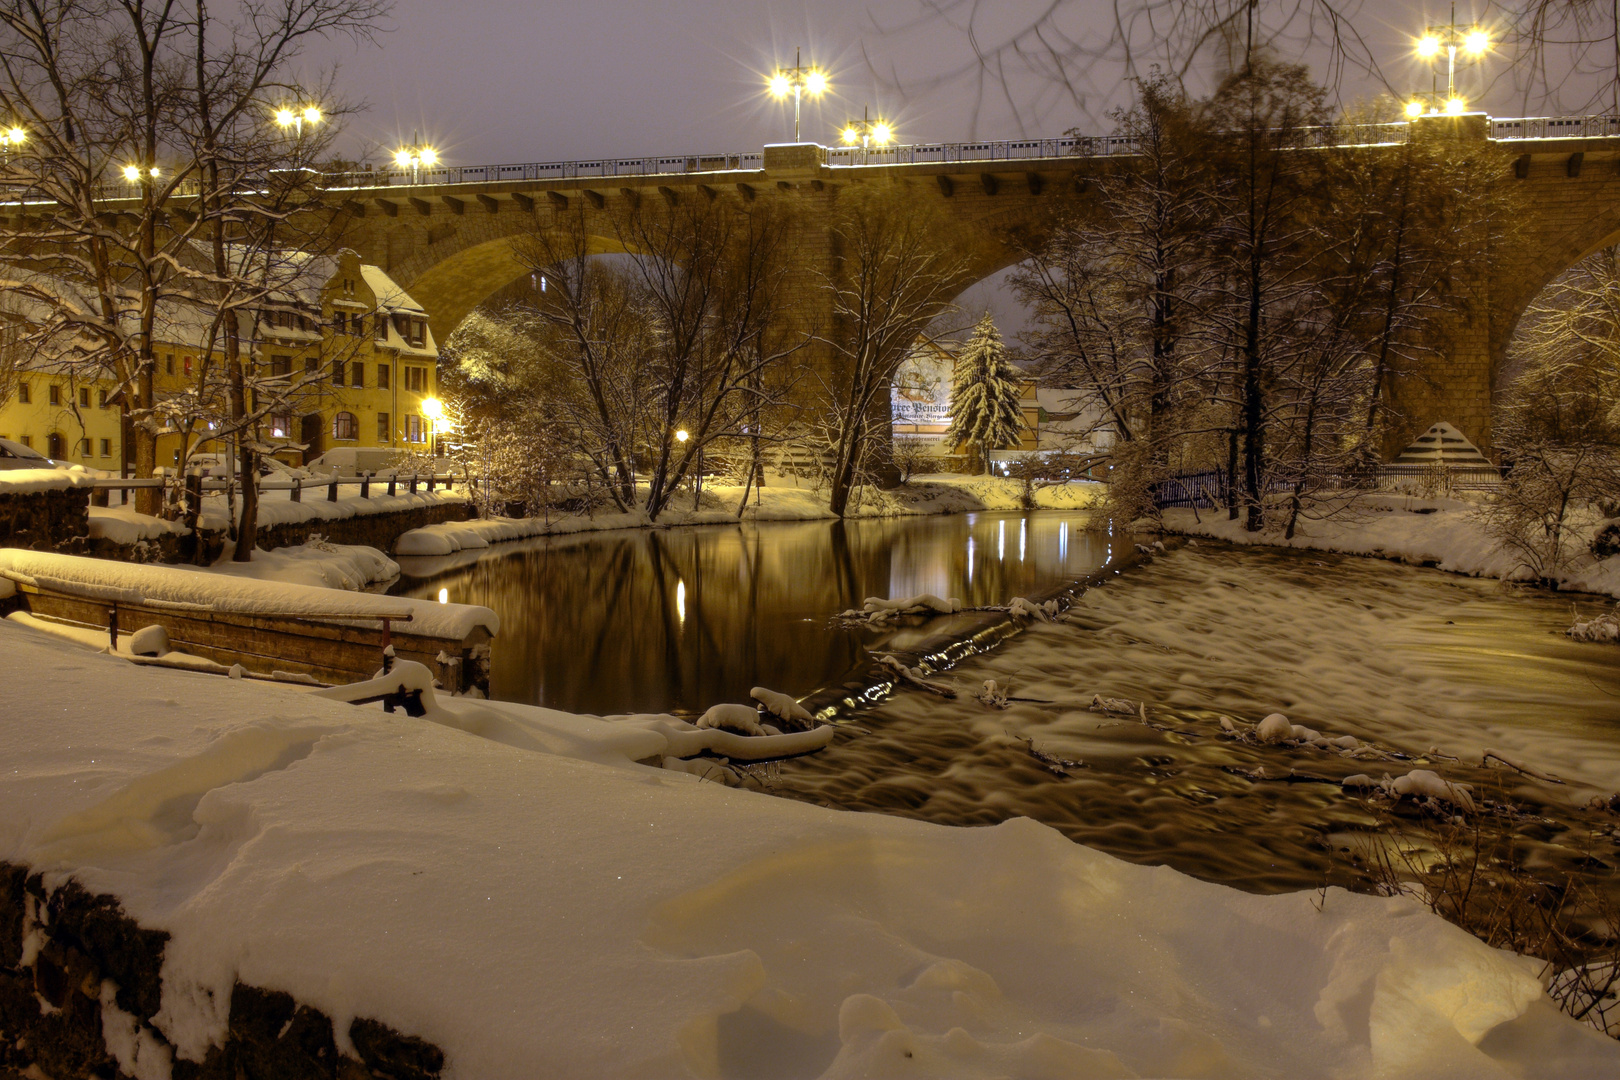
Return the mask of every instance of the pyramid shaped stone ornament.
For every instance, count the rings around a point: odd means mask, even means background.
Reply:
[[[1394,465],[1444,465],[1450,467],[1491,466],[1491,462],[1453,425],[1442,421],[1432,426],[1408,446],[1395,458]]]

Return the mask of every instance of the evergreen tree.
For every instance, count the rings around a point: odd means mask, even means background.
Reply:
[[[986,313],[976,326],[972,336],[955,363],[952,380],[951,424],[946,437],[958,444],[972,444],[978,448],[984,469],[989,472],[989,450],[1006,447],[1016,442],[1025,425],[1019,405],[1018,375],[1008,361],[1002,340],[990,314]]]

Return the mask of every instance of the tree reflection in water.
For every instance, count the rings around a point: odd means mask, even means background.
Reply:
[[[1091,572],[1109,556],[1109,536],[1084,512],[1041,512],[632,530],[543,538],[445,557],[399,559],[404,573],[393,593],[435,600],[442,588],[451,602],[481,604],[496,610],[502,625],[494,644],[491,690],[494,697],[598,714],[649,711],[699,712],[718,701],[746,701],[749,688],[760,683],[798,696],[842,678],[879,644],[902,645],[940,627],[903,627],[879,633],[830,628],[827,618],[872,596],[897,597],[927,592],[960,598],[969,606],[1003,602]]]

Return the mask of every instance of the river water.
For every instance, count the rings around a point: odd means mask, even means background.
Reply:
[[[1346,777],[1434,769],[1499,805],[1516,806],[1515,833],[1540,864],[1620,863],[1614,824],[1582,804],[1620,789],[1620,650],[1566,639],[1573,605],[1595,610],[1595,602],[1369,559],[1193,543],[1091,589],[1061,622],[1034,626],[993,652],[969,659],[940,678],[959,692],[954,701],[907,690],[854,717],[826,751],[744,772],[744,782],[775,794],[844,809],[891,813],[957,825],[990,824],[1025,814],[1103,851],[1261,892],[1366,882],[1345,854],[1378,826],[1377,815],[1337,783]],[[698,711],[718,701],[742,701],[755,683],[803,696],[867,666],[864,650],[906,647],[946,625],[919,619],[884,633],[830,627],[828,617],[871,596],[956,595],[970,605],[1000,603],[1097,570],[1121,545],[1083,513],[1041,512],[660,530],[544,539],[436,560],[400,560],[406,574],[394,592],[489,605],[501,615],[491,695],[581,712]],[[1243,727],[1276,710],[1328,736],[1353,735],[1381,754],[1368,761],[1313,749],[1256,745],[1223,735],[1222,716]],[[1486,747],[1568,783],[1557,786],[1479,763]],[[1094,695],[1144,704],[1148,720],[1091,711]],[[976,694],[986,678],[1012,690],[1007,709],[982,705]]]
[[[746,702],[754,684],[801,696],[865,666],[865,648],[901,647],[926,633],[918,626],[899,627],[881,634],[829,627],[829,618],[872,597],[904,597],[924,593],[961,598],[967,606],[999,603],[1087,574],[1102,565],[1118,545],[1084,512],[1040,511],[694,527],[585,533],[541,538],[440,558],[401,558],[402,577],[391,589],[395,594],[488,606],[501,617],[492,657],[492,697],[599,715],[667,711],[691,716],[719,702]]]

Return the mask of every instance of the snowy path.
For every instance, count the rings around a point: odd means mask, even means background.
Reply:
[[[444,1048],[449,1078],[564,1077],[1218,1077],[1612,1077],[1620,1067],[1620,1046],[1559,1017],[1540,997],[1530,965],[1490,949],[1408,903],[1339,893],[1260,897],[1117,861],[1024,819],[989,829],[949,829],[885,816],[836,813],[631,764],[648,739],[596,721],[506,705],[493,715],[536,735],[530,750],[479,736],[494,720],[455,727],[325,701],[293,689],[127,666],[1,623],[0,855],[120,896],[133,918],[170,932],[158,1026],[184,1056],[196,1057],[219,1032],[232,980],[285,991],[339,1019],[370,1015]]]

